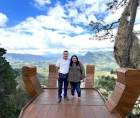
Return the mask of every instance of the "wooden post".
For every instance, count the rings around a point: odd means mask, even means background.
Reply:
[[[117,82],[114,90],[111,97],[110,97],[106,103],[106,105],[108,109],[110,112],[114,112],[119,113],[122,118],[125,118],[131,110],[132,110],[135,103],[140,93],[140,70],[125,68],[121,68],[117,70]]]
[[[25,86],[26,89],[30,96],[34,97],[34,96],[38,95],[43,92],[43,91],[38,80],[36,76],[37,75],[37,71],[36,67],[25,67],[25,65],[22,69],[22,78],[24,82]]]
[[[57,74],[56,67],[54,64],[50,64],[49,66],[49,70],[48,83],[47,87],[50,88],[57,88],[57,76],[56,78]]]
[[[93,65],[87,65],[86,68],[86,77],[85,84],[85,88],[94,88],[94,78],[95,66]]]

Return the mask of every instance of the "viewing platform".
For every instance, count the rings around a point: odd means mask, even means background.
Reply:
[[[20,114],[19,118],[126,118],[127,114],[131,111],[140,93],[140,70],[130,69],[126,69],[122,68],[117,70],[117,80],[115,88],[111,97],[106,101],[103,98],[99,91],[94,88],[94,79],[95,67],[92,65],[87,65],[86,68],[86,79],[85,84],[82,88],[82,95],[81,100],[75,99],[77,98],[72,99],[70,95],[70,89],[68,89],[68,91],[69,101],[63,100],[62,101],[62,102],[58,104],[57,101],[58,101],[57,96],[57,84],[56,73],[57,73],[54,65],[49,65],[49,67],[48,86],[46,88],[42,88],[37,78],[37,71],[36,67],[23,67],[22,70],[22,78],[25,84],[25,87],[28,93],[32,98],[32,100],[23,107]]]

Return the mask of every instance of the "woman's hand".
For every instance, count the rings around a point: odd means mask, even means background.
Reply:
[[[85,82],[85,78],[84,77],[81,81],[81,82]]]

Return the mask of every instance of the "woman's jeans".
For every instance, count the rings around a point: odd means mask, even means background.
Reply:
[[[70,82],[71,86],[71,93],[73,97],[75,93],[75,89],[77,91],[78,97],[81,97],[81,90],[80,86],[81,82]]]
[[[68,74],[65,74],[59,73],[58,86],[58,98],[60,98],[61,100],[62,96],[61,93],[62,95],[62,89],[64,83],[64,98],[67,97],[67,93],[68,83]]]

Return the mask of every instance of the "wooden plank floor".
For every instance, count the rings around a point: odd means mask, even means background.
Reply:
[[[71,99],[71,98],[69,95],[70,100],[68,101],[63,100],[62,103],[58,104],[57,101],[57,89],[47,89],[30,104],[25,110],[22,116],[22,118],[119,118],[114,115],[109,113],[105,106],[104,107],[104,102],[99,94],[96,90],[92,89],[83,89],[82,92],[82,96],[80,101],[79,101],[75,98],[76,99]],[[70,95],[70,91],[68,91],[69,93]]]

